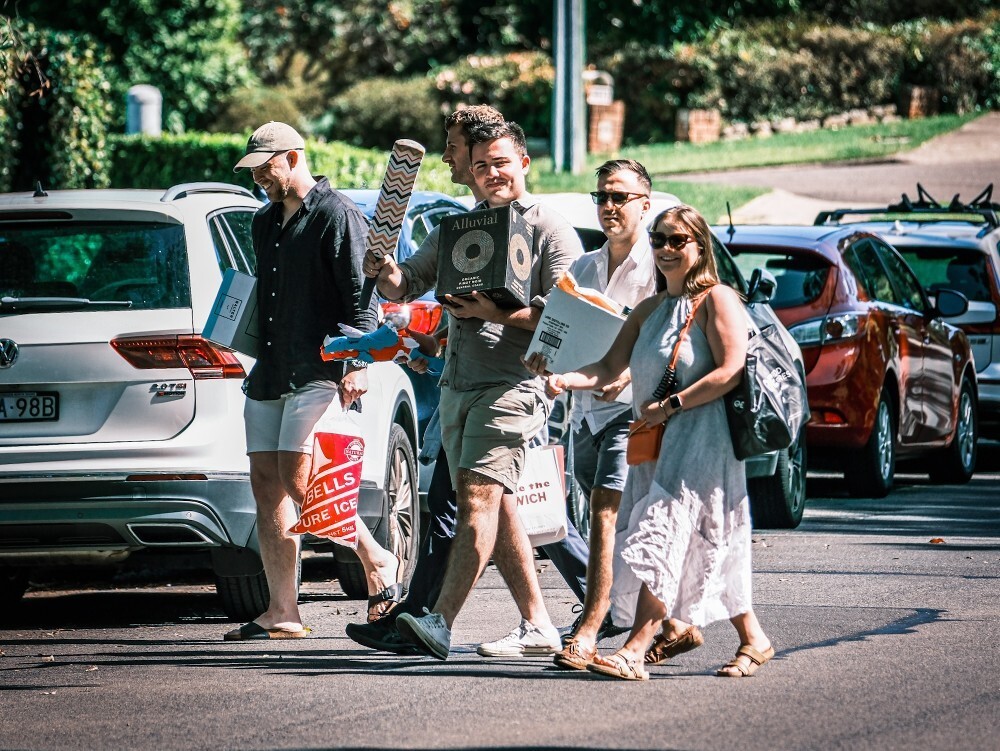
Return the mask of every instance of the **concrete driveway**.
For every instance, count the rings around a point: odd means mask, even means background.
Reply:
[[[917,148],[885,160],[767,168],[756,168],[673,176],[674,180],[767,187],[774,190],[733,211],[734,222],[755,224],[770,223],[811,224],[819,211],[850,206],[880,207],[897,200],[904,193],[916,199],[918,181],[938,202],[947,203],[957,194],[969,201],[991,183],[998,183],[993,202],[1000,202],[1000,112],[991,112],[954,131],[926,142]]]

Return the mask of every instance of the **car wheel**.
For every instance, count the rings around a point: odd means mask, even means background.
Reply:
[[[340,586],[349,599],[356,600],[364,600],[368,598],[367,581],[364,569],[360,562],[350,562],[342,561],[337,564],[337,573]]]
[[[894,412],[888,401],[886,392],[883,391],[876,409],[875,423],[868,441],[849,461],[845,471],[845,477],[850,492],[854,497],[881,498],[887,496],[891,490],[894,482],[895,460],[895,440],[896,434]]]
[[[419,552],[420,522],[417,470],[414,451],[405,430],[399,424],[393,424],[390,433],[384,487],[388,497],[388,549],[403,560],[402,580],[406,585],[412,576]],[[342,589],[350,599],[364,599],[368,597],[367,579],[361,562],[341,561],[338,565],[338,576]]]
[[[793,445],[779,452],[775,474],[768,477],[749,478],[747,482],[753,524],[754,528],[794,529],[800,524],[806,503],[806,478],[807,456],[805,440],[805,431],[803,430]]]
[[[263,571],[257,574],[234,576],[224,576],[216,575],[215,580],[217,592],[224,612],[230,620],[238,622],[249,622],[267,610],[269,603],[269,592],[265,575]]]
[[[12,612],[14,605],[20,601],[28,586],[28,577],[29,573],[27,569],[13,568],[0,568],[0,603],[3,607],[0,612],[7,613]]]
[[[929,474],[932,482],[946,484],[964,484],[971,480],[976,466],[978,435],[977,406],[973,388],[967,379],[963,379],[959,400],[956,430],[951,444],[938,455],[932,464]]]
[[[389,501],[389,536],[390,550],[403,560],[403,582],[408,583],[415,567],[419,552],[420,520],[418,475],[414,451],[404,429],[399,424],[394,424],[390,433],[389,448],[389,458],[386,471],[385,486]]]
[[[266,576],[258,552],[246,548],[218,548],[213,550],[212,559],[216,588],[223,610],[231,621],[248,622],[266,611],[269,605],[270,597]],[[296,577],[296,592],[301,587],[302,565],[300,556],[297,564]]]

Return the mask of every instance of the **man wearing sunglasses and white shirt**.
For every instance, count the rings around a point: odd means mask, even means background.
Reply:
[[[630,375],[627,370],[618,380],[604,387],[599,394],[583,391],[574,392],[571,416],[573,435],[575,478],[590,500],[591,518],[590,548],[584,609],[561,651],[554,656],[554,664],[559,668],[584,670],[594,657],[599,632],[611,633],[604,622],[609,606],[615,526],[627,472],[625,456],[629,421],[632,417]],[[620,304],[631,308],[656,292],[655,270],[645,220],[650,209],[651,179],[643,165],[633,160],[611,160],[597,169],[597,190],[591,193],[601,227],[608,239],[603,246],[576,259],[569,269],[579,284],[602,292]]]

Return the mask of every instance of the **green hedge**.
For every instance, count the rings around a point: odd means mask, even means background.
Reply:
[[[110,182],[114,188],[165,188],[179,183],[199,181],[218,181],[238,184],[252,189],[253,184],[247,171],[233,173],[232,168],[245,152],[246,137],[241,136],[190,133],[176,136],[168,135],[158,138],[139,136],[115,136],[111,139]],[[336,188],[379,188],[388,158],[388,150],[362,149],[343,144],[308,141],[306,151],[311,172],[316,175],[325,175]],[[426,158],[418,176],[417,188],[421,189],[454,192],[449,169],[433,154]]]
[[[372,78],[360,82],[348,88],[335,99],[325,116],[313,129],[316,134],[331,140],[343,141],[358,146],[373,148],[388,148],[398,138],[409,138],[417,141],[429,149],[443,151],[445,138],[441,108],[438,103],[433,82],[426,77],[408,79]]]
[[[904,80],[909,83],[937,88],[941,92],[943,111],[960,113],[1000,106],[1000,11],[978,20],[971,20],[948,24],[935,24],[919,21],[894,27],[893,31],[905,39],[911,51],[904,73]]]
[[[625,138],[631,144],[673,141],[676,111],[679,107],[720,109],[726,121],[752,122],[790,117],[804,120],[900,102],[908,85],[930,86],[942,92],[941,111],[961,113],[1000,104],[1000,11],[967,21],[912,21],[889,27],[867,23],[837,24],[804,15],[742,23],[736,28],[717,27],[700,42],[667,46],[634,42],[592,62],[615,78],[615,96],[626,104]],[[489,103],[523,126],[529,136],[549,136],[554,73],[550,58],[539,52],[473,55],[431,71],[432,92],[423,78],[405,80],[373,79],[359,82],[336,98],[317,132],[360,145],[376,146],[400,133],[421,133],[427,144],[438,145],[440,117],[464,104]]]
[[[653,143],[672,139],[675,112],[678,107],[718,107],[727,121],[753,122],[791,117],[807,119],[899,102],[908,85],[930,86],[941,92],[941,111],[962,113],[1000,105],[1000,11],[972,20],[948,22],[922,20],[885,27],[870,25],[841,26],[801,17],[746,24],[737,29],[719,29],[697,44],[666,46],[633,44],[596,63],[615,77],[615,95],[626,104],[625,138],[631,143]]]

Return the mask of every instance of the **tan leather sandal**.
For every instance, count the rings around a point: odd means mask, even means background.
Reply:
[[[592,663],[597,654],[597,648],[584,646],[572,638],[560,652],[556,653],[553,657],[553,661],[555,666],[562,669],[581,670],[586,670],[588,665]]]
[[[599,675],[625,680],[642,681],[649,681],[649,675],[643,668],[641,663],[637,660],[627,658],[620,653],[615,653],[606,658],[597,654],[591,663],[586,666],[587,670]]]
[[[761,653],[749,645],[744,644],[739,647],[733,660],[729,662],[717,671],[717,676],[739,678],[752,676],[759,668],[773,657],[775,653],[773,647],[769,647]],[[741,660],[740,657],[745,657],[747,661]]]
[[[704,638],[700,629],[692,625],[679,634],[675,639],[667,639],[662,632],[655,637],[649,649],[645,655],[645,663],[653,665],[662,663],[675,656],[692,650],[704,644]]]

